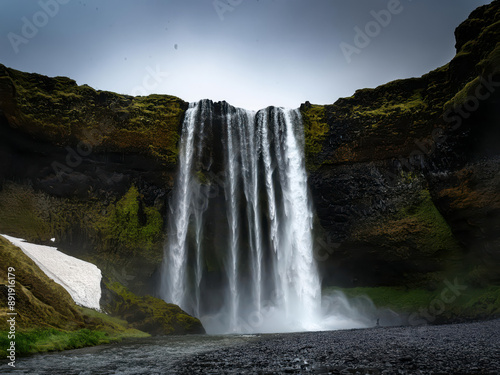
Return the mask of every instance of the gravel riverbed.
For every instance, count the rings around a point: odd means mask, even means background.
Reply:
[[[261,335],[250,341],[240,345],[199,354],[185,359],[174,366],[170,373],[183,375],[192,374],[500,374],[500,320],[492,321],[434,326],[380,327],[368,329],[284,334]]]

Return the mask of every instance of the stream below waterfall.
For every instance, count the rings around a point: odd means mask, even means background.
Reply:
[[[26,357],[17,357],[16,362],[16,369],[10,368],[4,360],[0,361],[0,375],[4,373],[38,375],[102,375],[169,374],[173,365],[189,357],[209,351],[230,347],[233,348],[257,339],[258,335],[190,335],[186,336],[170,336],[135,339],[128,339],[118,343],[53,353],[39,354]]]
[[[422,375],[449,374],[485,374],[498,375],[500,366],[500,319],[490,321],[434,326],[414,326],[380,327],[331,331],[252,335],[200,335],[155,337],[144,339],[130,339],[119,343],[70,351],[17,358],[15,371],[8,367],[6,361],[0,360],[0,374],[59,375],[110,375],[163,374],[168,375],[225,374],[229,375],[288,374],[342,374],[403,375],[418,374]]]

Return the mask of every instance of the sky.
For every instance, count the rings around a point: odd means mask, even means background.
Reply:
[[[224,100],[235,106],[255,110],[271,105],[296,108],[306,101],[317,104],[331,104],[341,97],[351,96],[357,89],[377,86],[395,79],[420,76],[449,62],[455,54],[454,30],[476,7],[492,2],[488,0],[78,0],[0,0],[0,63],[15,69],[52,76],[66,76],[97,89],[132,95],[145,95],[153,93],[174,95],[190,102],[207,98],[215,101]]]

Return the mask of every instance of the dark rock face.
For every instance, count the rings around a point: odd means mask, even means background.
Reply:
[[[156,274],[163,255],[163,219],[166,215],[168,198],[175,174],[178,131],[187,103],[174,97],[158,96],[132,98],[106,92],[98,92],[86,86],[77,86],[73,81],[63,77],[50,78],[34,74],[27,74],[0,66],[0,183],[1,231],[42,243],[54,237],[60,250],[88,260],[96,264],[109,275],[139,293],[153,292],[156,284]],[[135,202],[122,202],[121,211],[116,207],[132,188]],[[120,222],[133,224],[127,228],[113,232],[113,225]],[[149,231],[150,239],[144,234]],[[157,113],[151,112],[153,106]]]
[[[475,267],[480,267],[485,280],[499,282],[494,270],[500,260],[499,244],[500,238],[499,192],[500,150],[499,116],[500,90],[500,66],[498,41],[500,36],[500,2],[495,1],[490,5],[479,8],[457,29],[457,55],[451,63],[422,77],[396,81],[373,89],[358,90],[352,97],[340,99],[334,104],[320,107],[304,104],[301,108],[306,123],[306,132],[315,135],[315,144],[306,151],[311,171],[310,183],[319,223],[324,231],[317,252],[326,285],[400,285],[428,287],[452,269],[466,276]],[[314,129],[329,129],[322,134]],[[457,263],[468,264],[460,269]]]
[[[374,89],[359,90],[351,97],[323,106],[306,103],[301,106],[305,126],[307,163],[312,196],[316,211],[317,240],[315,250],[325,285],[398,285],[430,287],[448,272],[460,273],[466,277],[472,273],[489,282],[499,282],[496,269],[500,260],[500,126],[500,45],[500,1],[479,8],[456,29],[457,55],[450,63],[421,77],[395,81]],[[138,294],[154,293],[163,253],[165,218],[175,173],[179,130],[188,104],[175,97],[159,95],[133,97],[98,91],[63,77],[52,78],[19,72],[0,65],[0,210],[0,231],[42,243],[56,236],[56,243],[62,250],[94,262],[112,278]],[[217,172],[217,153],[215,148],[211,168]]]

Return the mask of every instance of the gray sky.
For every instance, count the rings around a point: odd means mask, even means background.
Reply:
[[[62,75],[98,89],[133,95],[155,93],[176,95],[189,102],[205,98],[227,101],[233,105],[249,109],[259,109],[270,105],[297,107],[306,100],[319,104],[331,104],[340,97],[352,95],[356,89],[376,86],[395,79],[419,76],[448,62],[454,55],[454,30],[476,7],[492,2],[487,0],[187,0],[0,0],[0,63],[16,69],[53,76]],[[357,28],[368,35],[356,38]]]

